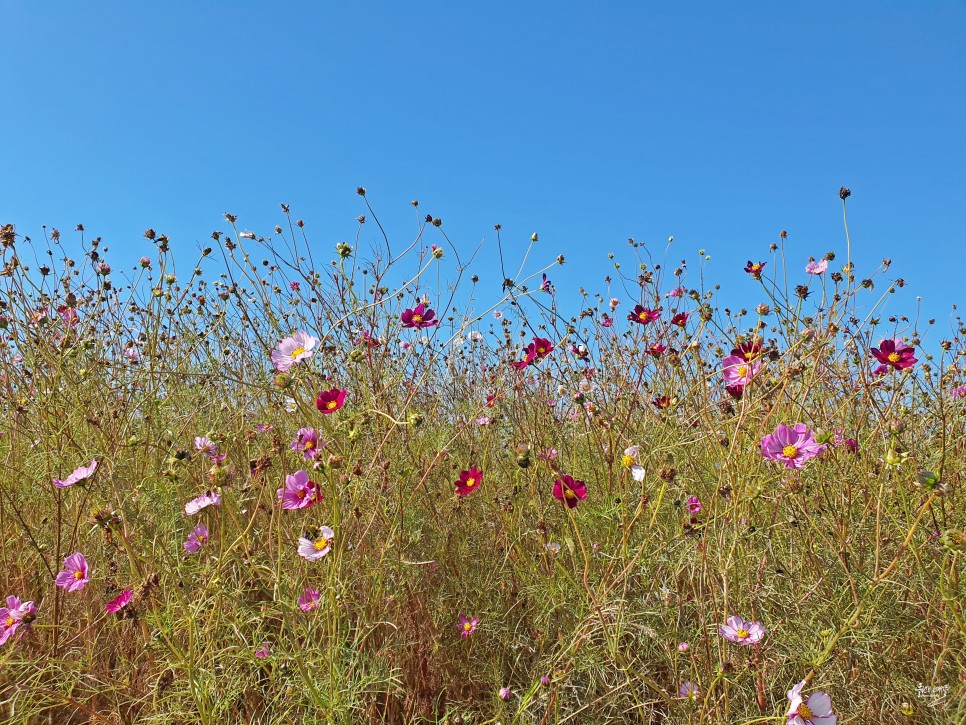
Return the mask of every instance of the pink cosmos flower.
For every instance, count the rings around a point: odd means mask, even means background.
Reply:
[[[292,281],[289,283],[290,289],[290,291],[294,292],[298,292],[300,289],[300,283],[297,281]]]
[[[256,658],[261,659],[268,659],[271,655],[271,650],[269,642],[262,642],[256,650],[254,654]]]
[[[331,414],[342,408],[345,402],[348,390],[333,388],[329,390],[320,392],[317,398],[316,403],[318,410],[324,414]]]
[[[465,497],[478,488],[483,479],[483,472],[474,467],[461,472],[458,479],[455,483],[456,493],[461,497]]]
[[[189,516],[193,515],[210,506],[221,506],[221,494],[215,490],[210,490],[186,503],[184,507],[185,514]]]
[[[415,308],[407,309],[402,313],[401,317],[402,327],[410,329],[421,329],[431,327],[439,324],[439,320],[435,319],[435,311],[425,305],[427,304],[420,302]]]
[[[696,700],[700,693],[699,688],[694,683],[687,681],[680,684],[678,690],[678,697],[682,699],[692,700]]]
[[[703,507],[699,497],[695,496],[692,496],[687,499],[686,505],[688,510],[690,514],[695,515],[701,511]]]
[[[817,261],[811,261],[806,265],[805,270],[808,274],[815,275],[820,275],[825,273],[828,268],[828,260],[824,259]]]
[[[604,328],[608,328],[612,326],[614,322],[613,318],[605,314],[602,318],[601,324]]]
[[[966,398],[966,386],[959,386],[951,389],[950,394],[953,398],[959,399]]]
[[[678,298],[682,296],[687,293],[687,289],[683,287],[679,287],[669,291],[665,296],[667,298]]]
[[[125,589],[120,594],[105,605],[105,610],[109,613],[116,613],[123,609],[131,602],[133,595],[132,589]]]
[[[64,569],[56,575],[55,585],[69,592],[78,591],[83,589],[89,581],[87,561],[81,553],[75,552],[68,556],[64,561],[63,565]]]
[[[569,508],[573,508],[577,506],[581,500],[587,499],[587,491],[585,482],[575,479],[568,475],[563,475],[560,479],[556,480],[553,487],[553,496],[565,504]]]
[[[787,725],[837,725],[837,716],[832,713],[831,699],[825,692],[819,691],[814,692],[804,701],[800,693],[807,683],[803,680],[786,693],[789,700],[789,708],[786,714],[787,719]]]
[[[538,460],[547,462],[551,462],[556,460],[558,456],[558,452],[555,448],[550,448],[541,450],[538,454]]]
[[[312,427],[305,427],[298,430],[296,437],[290,446],[291,450],[302,453],[304,460],[315,460],[320,448],[325,446],[326,442],[319,443],[317,432]]]
[[[801,469],[808,460],[822,453],[825,449],[825,444],[819,444],[815,441],[814,434],[805,424],[800,423],[790,427],[782,424],[777,427],[775,433],[765,436],[761,442],[761,452],[766,459],[783,462],[786,469]]]
[[[307,587],[302,595],[298,599],[298,605],[300,610],[304,612],[308,612],[319,608],[320,604],[320,592],[311,588]]]
[[[282,340],[271,354],[271,360],[279,372],[286,372],[294,365],[312,356],[314,348],[319,343],[319,339],[311,336],[304,332],[300,331]]]
[[[476,631],[478,623],[478,616],[471,619],[462,614],[459,618],[458,626],[460,630],[460,634],[461,638],[466,638],[473,634]]]
[[[652,357],[660,357],[667,349],[665,345],[658,343],[652,343],[644,352],[648,355]]]
[[[653,310],[644,307],[638,303],[628,315],[628,319],[633,322],[644,325],[655,321],[660,318],[661,308]]]
[[[187,539],[183,544],[184,549],[190,554],[197,553],[200,549],[207,541],[209,537],[209,532],[204,524],[198,524],[189,535]]]
[[[200,453],[207,456],[213,456],[218,455],[219,451],[216,443],[206,436],[195,436],[193,442],[195,450]]]
[[[309,561],[315,561],[324,558],[331,550],[334,537],[334,532],[329,526],[323,526],[310,537],[304,536],[299,538],[298,554]]]
[[[19,628],[23,627],[24,632],[29,629],[30,625],[36,617],[36,608],[33,601],[22,602],[18,597],[11,595],[6,597],[6,606],[0,609],[0,645],[4,644],[16,634]]]
[[[141,354],[137,347],[133,345],[125,348],[122,353],[124,357],[132,362],[136,362],[140,360]]]
[[[881,377],[887,374],[890,370],[890,366],[881,364],[877,366],[872,370],[872,376]]]
[[[94,473],[99,465],[96,460],[92,460],[88,466],[83,466],[79,467],[75,470],[64,480],[54,479],[53,483],[55,487],[62,488],[70,487],[82,481],[89,479]]]
[[[726,387],[730,387],[739,386],[743,388],[748,385],[753,378],[757,375],[761,367],[761,363],[756,361],[749,361],[737,355],[732,355],[722,359],[722,371],[725,379]]]
[[[301,470],[286,476],[284,487],[277,490],[277,495],[282,509],[291,510],[310,508],[321,500],[321,492],[316,483],[310,480],[307,472]]]
[[[727,623],[719,628],[719,632],[722,637],[731,642],[744,646],[756,644],[764,638],[767,630],[758,622],[747,622],[737,615],[733,615],[727,618]]]
[[[873,348],[869,351],[881,364],[890,366],[896,370],[900,370],[913,367],[918,360],[914,357],[914,349],[904,344],[900,338],[897,337],[890,340],[888,339],[880,341],[879,348]]]
[[[499,700],[507,701],[512,697],[512,690],[508,687],[501,687],[498,693]]]
[[[525,368],[535,361],[543,358],[550,354],[554,349],[554,345],[546,338],[534,337],[532,342],[526,347],[524,360],[512,363],[513,367],[517,369],[521,369]]]
[[[255,424],[255,431],[258,433],[264,433],[273,430],[274,425],[269,423],[267,424]]]

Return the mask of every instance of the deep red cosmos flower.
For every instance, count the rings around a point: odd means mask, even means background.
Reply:
[[[751,361],[757,358],[762,354],[763,348],[762,340],[756,337],[741,343],[731,350],[731,355],[738,356],[747,361]]]
[[[725,389],[726,391],[732,398],[739,399],[741,398],[743,394],[744,386],[739,384],[738,385],[726,386]]]
[[[568,508],[573,508],[577,506],[580,501],[586,499],[587,493],[586,485],[583,481],[577,480],[568,475],[564,475],[554,483],[553,490],[554,497],[566,504]]]
[[[767,263],[765,262],[753,263],[752,261],[748,260],[744,271],[752,275],[755,280],[760,280],[763,269]]]
[[[342,390],[334,388],[330,390],[320,392],[316,400],[317,408],[324,414],[330,414],[335,412],[343,407],[347,394],[347,390]]]
[[[669,409],[672,405],[672,401],[670,397],[666,395],[655,398],[651,401],[653,405],[660,410],[665,410]]]
[[[628,319],[633,322],[644,325],[659,319],[662,308],[651,310],[638,304],[634,308],[628,315]]]
[[[433,326],[439,324],[439,321],[435,319],[435,311],[427,307],[424,303],[420,303],[414,309],[406,309],[401,316],[402,326],[405,328],[412,328],[421,329]]]
[[[671,324],[679,327],[684,328],[686,324],[688,317],[688,313],[682,312],[674,315],[671,319]]]
[[[887,339],[880,342],[879,348],[873,348],[869,351],[878,361],[884,365],[888,365],[897,370],[900,370],[913,367],[918,360],[914,357],[914,349],[906,345],[898,337],[890,340]]]
[[[461,472],[458,479],[455,483],[456,491],[457,495],[463,497],[468,495],[479,487],[483,478],[483,474],[478,468],[471,468]]]
[[[667,350],[666,346],[659,343],[654,343],[645,350],[645,354],[649,355],[653,357],[659,357]]]

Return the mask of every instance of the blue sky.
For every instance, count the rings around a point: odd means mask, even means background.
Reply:
[[[627,257],[626,238],[646,241],[657,251],[674,235],[672,259],[711,253],[708,276],[722,285],[726,303],[752,306],[762,298],[741,269],[746,259],[766,259],[768,245],[785,228],[794,266],[832,250],[845,257],[838,187],[850,186],[849,221],[860,276],[886,256],[908,284],[890,302],[889,312],[915,314],[918,294],[928,315],[943,319],[962,296],[960,253],[966,234],[966,6],[961,2],[744,3],[394,2],[348,3],[67,3],[0,0],[1,165],[0,220],[38,237],[43,224],[70,231],[79,221],[132,261],[151,248],[141,233],[149,226],[169,234],[176,248],[204,242],[229,210],[241,216],[240,224],[266,235],[281,220],[278,202],[288,202],[322,249],[354,236],[361,183],[397,244],[410,240],[414,228],[413,197],[425,212],[442,217],[450,237],[464,248],[493,237],[493,223],[503,224],[505,246],[523,249],[532,231],[540,231],[539,262],[565,253],[569,263],[553,277],[563,300],[580,287],[602,291],[609,250]],[[477,269],[484,282],[500,283],[491,254]]]

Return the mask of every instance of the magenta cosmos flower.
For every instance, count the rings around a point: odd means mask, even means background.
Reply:
[[[581,500],[586,499],[587,491],[585,482],[575,479],[568,475],[563,475],[560,479],[556,480],[553,487],[553,493],[554,497],[566,504],[568,508],[573,508],[577,506]]]
[[[335,412],[342,408],[345,402],[348,391],[335,388],[329,390],[320,392],[317,398],[316,403],[318,410],[324,414],[330,414]]]
[[[458,625],[460,631],[460,635],[462,638],[466,638],[473,634],[476,631],[478,623],[478,617],[474,617],[471,619],[464,615],[460,615]]]
[[[801,691],[807,683],[803,680],[786,693],[790,702],[787,714],[787,725],[837,725],[837,716],[832,713],[831,699],[825,692],[819,691],[813,692],[805,701],[801,695]]]
[[[221,506],[221,494],[214,490],[210,490],[186,503],[184,507],[185,514],[191,516],[210,506]]]
[[[334,537],[334,532],[329,526],[322,526],[317,532],[310,532],[311,536],[307,535],[299,538],[298,552],[300,556],[310,561],[315,561],[324,558],[331,550]]]
[[[767,263],[763,262],[753,263],[752,261],[748,260],[746,265],[744,271],[752,276],[754,279],[759,280],[761,279],[762,272]]]
[[[326,442],[319,442],[316,430],[310,427],[300,428],[290,446],[291,450],[302,453],[304,460],[314,460],[318,454],[320,448],[325,446]]]
[[[517,369],[522,369],[550,354],[554,350],[554,346],[547,338],[534,337],[532,342],[526,347],[524,360],[512,363],[513,367]]]
[[[116,613],[125,608],[131,602],[133,595],[132,589],[125,589],[120,594],[105,605],[105,610],[109,613]]]
[[[782,424],[777,427],[775,433],[765,436],[761,442],[761,452],[766,459],[783,462],[786,469],[801,469],[808,460],[822,453],[826,446],[815,441],[814,434],[805,424],[800,423],[790,427]]]
[[[308,612],[319,608],[320,604],[320,592],[311,588],[307,587],[302,595],[298,599],[298,606],[301,611]]]
[[[15,635],[22,626],[25,632],[36,617],[36,608],[33,601],[22,602],[18,597],[11,595],[6,597],[6,606],[0,609],[0,645],[4,644]]]
[[[703,507],[699,497],[695,496],[690,496],[687,500],[686,505],[688,510],[690,514],[694,515],[699,514]]]
[[[313,506],[321,499],[321,493],[316,483],[310,480],[307,472],[301,470],[286,476],[284,487],[277,490],[278,499],[282,508],[288,510],[304,509]]]
[[[890,340],[888,339],[880,341],[879,348],[872,348],[869,352],[883,365],[888,365],[896,370],[900,370],[913,367],[918,360],[914,357],[914,349],[906,345],[898,337]]]
[[[269,642],[262,642],[259,646],[255,651],[254,656],[259,659],[268,659],[271,655],[271,650]]]
[[[95,459],[87,466],[83,466],[79,467],[75,470],[64,480],[54,479],[53,483],[56,488],[68,488],[82,481],[89,479],[94,473],[98,467],[98,463]]]
[[[644,325],[648,324],[660,318],[661,308],[653,310],[644,307],[638,303],[628,315],[628,319],[633,322]]]
[[[758,622],[747,622],[737,615],[733,615],[727,618],[726,624],[719,628],[719,632],[722,637],[729,641],[739,645],[746,646],[759,643],[764,637],[767,630]]]
[[[81,553],[75,552],[67,557],[64,561],[63,565],[64,569],[56,575],[55,585],[70,592],[82,590],[89,581],[87,561]]]
[[[456,492],[461,498],[467,496],[479,487],[483,478],[483,472],[476,468],[472,468],[460,472],[459,479],[455,482]]]
[[[424,303],[420,303],[414,308],[405,310],[401,316],[401,320],[403,328],[410,328],[421,329],[431,327],[436,325],[440,322],[435,319],[435,311],[427,307]]]
[[[279,372],[286,372],[294,365],[312,356],[315,347],[319,344],[319,339],[311,336],[304,332],[300,331],[282,340],[271,354],[271,361]]]
[[[760,362],[746,360],[743,356],[731,355],[722,360],[723,375],[725,379],[726,387],[732,387],[739,386],[743,388],[748,385],[753,378],[758,374],[761,366]]]
[[[190,554],[197,553],[200,549],[207,541],[209,537],[209,532],[204,524],[198,524],[189,535],[187,539],[183,544],[184,549]]]
[[[684,312],[681,312],[674,315],[670,320],[670,324],[683,328],[685,327],[689,314]]]

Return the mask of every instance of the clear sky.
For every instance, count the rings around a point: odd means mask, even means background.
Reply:
[[[229,210],[240,215],[240,225],[266,235],[281,220],[278,202],[289,202],[317,244],[327,249],[354,236],[361,183],[397,244],[410,239],[415,225],[410,200],[420,199],[422,211],[442,217],[452,240],[469,249],[502,223],[505,243],[523,249],[532,231],[540,231],[542,260],[566,253],[568,264],[553,277],[562,299],[580,286],[602,291],[608,250],[625,255],[627,237],[649,242],[658,252],[674,234],[674,257],[694,259],[699,247],[712,255],[709,274],[735,303],[752,305],[761,299],[741,268],[747,259],[767,259],[767,246],[786,228],[790,255],[796,266],[831,249],[845,256],[838,187],[850,186],[849,221],[860,275],[886,256],[909,285],[890,301],[890,311],[914,314],[917,294],[932,317],[945,318],[954,302],[964,302],[962,250],[966,235],[966,5],[962,2],[565,2],[251,2],[79,3],[0,0],[0,220],[38,237],[43,223],[68,232],[79,222],[133,260],[152,247],[141,235],[148,226],[169,234],[176,248],[204,242]],[[481,262],[480,277],[500,283],[491,256]]]

